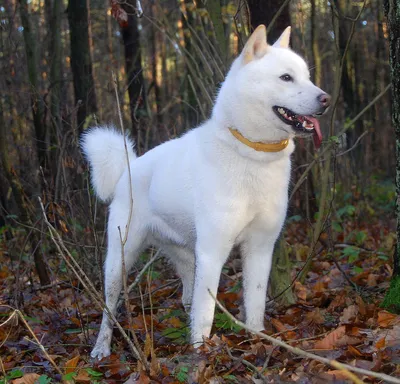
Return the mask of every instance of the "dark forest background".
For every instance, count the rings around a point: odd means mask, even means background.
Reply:
[[[23,227],[38,267],[44,248],[37,245],[42,239],[41,234],[28,228],[40,226],[41,214],[38,210],[37,196],[41,196],[55,225],[69,238],[81,239],[83,229],[92,227],[93,209],[99,217],[102,207],[88,206],[87,169],[79,150],[79,136],[85,129],[96,124],[119,124],[112,73],[115,73],[124,124],[136,140],[139,154],[199,124],[208,117],[218,88],[233,58],[237,55],[251,30],[260,23],[269,25],[278,10],[279,16],[270,27],[269,38],[271,44],[287,25],[292,25],[292,48],[307,59],[314,82],[334,96],[335,106],[321,123],[325,142],[335,141],[335,187],[348,191],[356,189],[362,194],[371,183],[371,178],[391,182],[394,176],[395,148],[391,123],[390,91],[386,93],[353,123],[346,133],[338,136],[339,132],[389,85],[388,36],[382,1],[291,1],[287,3],[254,1],[147,1],[142,3],[143,17],[137,18],[136,2],[120,4],[116,1],[51,1],[3,0],[0,10],[1,24],[0,34],[1,54],[0,142],[1,150],[0,194],[1,198],[0,224]],[[292,199],[291,214],[308,215],[311,219],[318,210],[318,197],[321,193],[321,174],[324,166],[320,163],[313,168]],[[315,154],[310,145],[301,141],[295,156],[293,183],[297,182]]]

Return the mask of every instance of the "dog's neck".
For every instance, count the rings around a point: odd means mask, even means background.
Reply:
[[[234,137],[242,143],[255,150],[259,152],[279,152],[285,149],[289,144],[289,139],[285,139],[280,141],[274,142],[255,142],[251,141],[245,137],[237,130],[233,128],[229,127],[229,131],[231,132]]]

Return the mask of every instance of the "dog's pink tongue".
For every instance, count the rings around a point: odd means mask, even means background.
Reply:
[[[309,120],[314,126],[315,132],[313,138],[315,146],[317,149],[321,146],[322,140],[322,134],[320,128],[319,122],[316,118],[309,116],[307,116],[307,120]]]

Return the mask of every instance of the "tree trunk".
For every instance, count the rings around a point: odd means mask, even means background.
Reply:
[[[392,92],[392,123],[395,131],[396,147],[396,185],[397,197],[396,204],[397,226],[397,245],[394,252],[394,263],[393,274],[391,284],[384,301],[383,306],[393,311],[400,312],[400,249],[399,245],[400,241],[400,75],[399,77],[400,69],[400,0],[384,0],[385,10],[388,19],[390,60]]]
[[[0,102],[0,163],[2,166],[4,174],[11,188],[13,196],[17,205],[19,220],[27,227],[32,228],[33,224],[31,218],[30,210],[25,197],[26,193],[25,193],[18,177],[12,169],[10,162],[9,155],[10,152],[7,145],[6,128],[5,121],[4,121],[2,104]],[[33,255],[35,267],[41,286],[50,284],[50,279],[46,264],[41,253],[40,242],[40,238],[37,231],[32,231],[32,233],[29,237],[28,241]]]
[[[344,116],[349,117],[354,117],[358,112],[360,110],[358,106],[359,104],[357,88],[357,83],[354,77],[357,70],[356,63],[358,54],[355,47],[356,39],[354,39],[349,49],[345,52],[350,32],[350,22],[341,16],[337,18],[339,30],[339,43],[340,55],[343,56],[346,52],[346,55],[343,62],[343,71],[341,79],[341,86],[345,111]],[[352,147],[363,131],[363,119],[359,119],[354,123],[354,128],[347,131],[346,134],[348,148]],[[351,4],[343,0],[334,0],[337,8],[339,10],[341,15],[351,14],[354,8]],[[361,161],[361,148],[360,146],[353,149],[350,154],[354,171],[358,168]]]
[[[43,119],[43,105],[38,86],[38,70],[37,47],[36,43],[37,41],[33,35],[29,16],[27,0],[19,0],[20,7],[19,7],[21,19],[21,23],[23,27],[23,33],[25,45],[25,50],[27,59],[28,75],[31,88],[31,106],[35,131],[37,154],[40,166],[45,167],[46,159],[46,145],[45,141],[46,137],[46,131]]]
[[[213,25],[215,36],[221,56],[223,63],[227,64],[228,58],[228,44],[229,40],[225,36],[224,21],[223,23],[221,4],[221,0],[208,0],[206,1],[202,1],[207,10]]]
[[[259,25],[263,24],[268,27],[272,20],[276,14],[280,9],[284,1],[282,0],[272,0],[268,1],[262,0],[247,0],[249,8],[251,26],[253,30]],[[268,40],[272,42],[276,41],[286,27],[290,26],[290,19],[289,8],[287,5],[282,11],[276,20],[268,36]]]
[[[61,88],[61,51],[62,47],[61,42],[61,28],[60,28],[62,12],[61,8],[62,2],[55,0],[53,3],[52,14],[49,31],[51,36],[50,49],[51,60],[50,67],[50,76],[51,98],[51,115],[55,132],[60,127],[61,121],[60,110]]]
[[[159,45],[162,45],[159,43],[160,37],[157,28],[153,25],[150,26],[149,38],[151,46],[151,57],[152,79],[152,86],[154,89],[154,98],[156,106],[156,117],[157,125],[156,129],[160,129],[161,130],[164,126],[164,116],[162,115],[162,111],[164,104],[164,99],[160,88],[157,81],[158,80],[157,75],[159,61],[158,52]],[[157,6],[150,4],[149,9],[150,17],[156,20],[157,18]]]
[[[61,28],[60,28],[62,16],[61,1],[46,0],[45,4],[46,8],[46,12],[48,19],[48,33],[50,37],[49,50],[50,74],[49,78],[50,82],[50,109],[51,127],[52,127],[48,136],[49,148],[49,159],[52,175],[55,179],[56,177],[58,165],[57,156],[57,150],[52,148],[59,148],[59,133],[61,133],[61,127],[62,123],[60,105],[61,107],[62,74],[61,69],[62,69],[61,58],[62,51],[61,34]]]
[[[92,62],[90,53],[89,38],[89,11],[86,1],[80,0],[69,0],[68,7],[68,18],[70,31],[71,55],[70,59],[73,78],[75,97],[75,101],[77,109],[77,125],[79,133],[83,131],[87,117],[96,112],[97,108],[92,67]]]
[[[318,31],[317,22],[318,18],[316,12],[316,0],[311,0],[311,37],[312,53],[314,65],[315,67],[313,71],[311,71],[313,81],[317,86],[321,87],[321,82],[322,78],[321,71],[322,71],[321,64],[321,59],[319,50],[318,37]]]
[[[199,123],[199,108],[195,93],[193,88],[195,85],[190,83],[189,78],[191,69],[187,68],[186,75],[186,91],[185,95],[187,106],[185,103],[186,119],[186,128],[191,128],[195,126]],[[195,27],[194,22],[192,11],[192,0],[185,0],[186,10],[186,17],[182,12],[182,24],[185,46],[185,48],[188,54],[194,57],[195,56],[193,47],[192,42],[193,38],[192,33],[190,27]]]
[[[270,280],[269,289],[269,297],[279,304],[286,305],[294,304],[296,301],[291,286],[290,288],[291,280],[290,272],[292,269],[292,264],[290,260],[288,252],[283,235],[281,235],[278,239],[276,243],[273,258],[273,263]]]
[[[138,118],[141,112],[145,112],[145,94],[143,72],[141,61],[140,38],[138,28],[138,19],[136,15],[131,13],[133,8],[129,7],[127,8],[128,18],[127,26],[121,28],[125,52],[125,65],[129,98],[130,102],[130,112],[132,124],[132,137],[136,142],[136,148],[138,152],[142,152],[143,146]]]

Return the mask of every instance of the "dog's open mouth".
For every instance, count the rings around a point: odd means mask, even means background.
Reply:
[[[314,143],[317,148],[319,148],[322,142],[322,134],[320,129],[319,122],[315,117],[309,116],[299,115],[284,107],[274,106],[273,109],[274,111],[281,120],[287,124],[292,126],[294,130],[303,134],[313,134]]]

